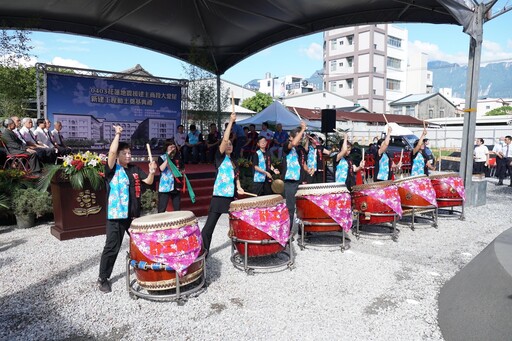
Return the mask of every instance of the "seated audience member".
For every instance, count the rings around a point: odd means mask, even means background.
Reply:
[[[63,155],[65,155],[71,153],[72,151],[65,143],[64,138],[61,132],[61,131],[63,127],[61,121],[56,121],[54,125],[54,129],[51,131],[51,135],[54,143],[59,150],[59,152]],[[48,129],[50,129],[50,127],[48,124]]]
[[[207,157],[206,161],[209,163],[213,163],[214,162],[215,154],[218,148],[218,146],[221,140],[221,135],[219,131],[218,131],[215,123],[211,123],[213,124],[210,124],[210,128],[206,143],[207,149]]]
[[[266,138],[268,143],[267,146],[268,149],[269,145],[273,138],[274,134],[274,132],[268,129],[268,124],[267,122],[263,122],[262,125],[262,129],[259,134],[259,136],[262,136]]]
[[[198,164],[200,157],[203,157],[204,153],[203,146],[204,148],[203,141],[203,137],[201,133],[196,128],[195,124],[190,125],[190,130],[186,138],[184,149],[184,162],[186,163],[190,162],[189,159],[190,158],[189,153],[193,154],[192,155],[192,162]]]
[[[12,119],[10,118],[4,120],[3,124],[5,128],[2,134],[2,138],[9,154],[25,154],[29,156],[29,161],[28,159],[30,169],[33,174],[38,174],[41,170],[41,163],[35,151],[27,148],[14,132],[16,125]]]
[[[271,154],[275,154],[276,150],[277,152],[277,156],[280,160],[282,157],[283,145],[288,142],[289,134],[282,130],[282,125],[283,124],[279,123],[276,126],[276,131],[273,136],[273,145],[270,149]]]
[[[37,138],[32,130],[33,123],[31,118],[24,118],[22,121],[22,127],[19,131],[23,139],[26,143],[28,149],[33,149],[37,154],[39,159],[43,162],[55,162],[55,150],[46,146],[37,140]]]

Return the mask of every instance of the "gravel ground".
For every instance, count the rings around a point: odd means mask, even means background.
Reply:
[[[441,286],[501,233],[512,225],[512,216],[498,218],[497,213],[510,209],[511,187],[496,187],[490,179],[486,206],[466,208],[466,220],[440,218],[438,230],[431,227],[418,227],[413,231],[403,225],[397,243],[388,238],[362,237],[358,240],[350,234],[351,248],[342,254],[339,249],[311,248],[301,251],[295,242],[296,266],[293,270],[249,275],[234,268],[230,261],[230,243],[227,237],[228,215],[223,215],[215,232],[212,247],[212,255],[207,264],[208,290],[197,297],[190,298],[183,307],[173,302],[156,302],[130,298],[125,286],[125,256],[129,245],[127,236],[112,275],[113,293],[103,294],[96,287],[99,260],[105,237],[100,236],[60,242],[50,234],[50,224],[24,230],[0,225],[0,340],[230,340],[235,339],[274,340],[281,339],[304,340],[443,340],[437,321],[437,299]],[[206,220],[203,216],[200,221],[201,228]]]

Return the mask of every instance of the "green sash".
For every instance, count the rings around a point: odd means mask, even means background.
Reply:
[[[169,167],[170,168],[172,172],[174,177],[181,177],[183,176],[186,182],[187,187],[190,198],[192,203],[195,203],[195,194],[187,176],[181,173],[179,170],[170,159],[168,153],[167,156],[167,160]]]

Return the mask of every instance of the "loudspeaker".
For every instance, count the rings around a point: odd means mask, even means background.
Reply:
[[[321,131],[324,133],[333,132],[333,131],[336,127],[336,110],[334,109],[322,109],[321,112],[322,116],[321,125]]]

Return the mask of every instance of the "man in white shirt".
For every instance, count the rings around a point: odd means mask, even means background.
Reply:
[[[66,155],[72,152],[71,148],[70,148],[66,145],[63,137],[61,132],[62,128],[62,122],[60,121],[56,121],[54,125],[54,129],[50,132],[49,136],[51,136],[51,139],[54,144],[58,149],[59,150],[59,154],[64,155]],[[50,131],[51,123],[50,121],[47,121],[47,130]]]
[[[501,168],[497,169],[497,173],[499,181],[498,181],[497,185],[503,185],[503,179],[505,178],[507,170],[508,170],[510,177],[511,181],[509,187],[512,187],[512,146],[511,141],[512,143],[512,137],[509,135],[504,138],[504,143],[501,147],[499,152],[495,155],[497,156],[497,165],[501,164]]]
[[[38,141],[36,136],[31,129],[33,127],[33,123],[31,118],[25,118],[21,121],[22,127],[19,132],[23,138],[27,145],[27,148],[32,149],[36,152],[40,160],[44,162],[53,162],[56,156],[53,148],[49,148],[44,145]]]
[[[502,153],[502,148],[505,143],[505,137],[500,137],[497,142],[493,147],[493,149],[491,153],[495,156],[496,162],[496,177],[499,179],[497,184],[498,186],[503,185],[503,181],[502,181],[505,175],[501,173],[506,173],[506,163]]]
[[[41,119],[37,119],[36,124],[36,128],[33,132],[36,138],[36,141],[43,145],[43,146],[47,148],[53,146],[53,144],[49,139],[48,135],[46,134],[44,130],[46,126],[46,124],[45,119],[39,118]]]
[[[476,146],[474,150],[474,161],[473,174],[478,174],[482,177],[484,177],[486,168],[489,163],[489,152],[488,148],[484,144],[484,139],[480,138],[476,138]]]
[[[266,138],[268,142],[272,141],[272,140],[274,136],[274,132],[268,129],[268,124],[267,122],[263,122],[262,125],[262,129],[259,134],[259,136],[262,136]]]

